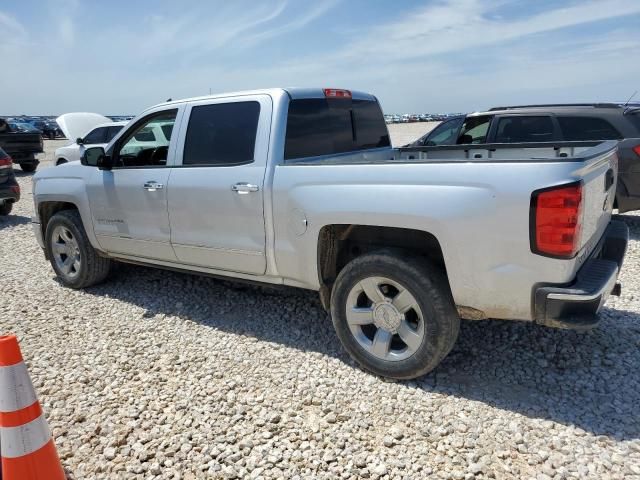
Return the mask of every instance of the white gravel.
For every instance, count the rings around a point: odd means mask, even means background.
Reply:
[[[31,176],[19,173],[23,196],[11,216],[0,220],[0,332],[16,332],[65,467],[73,479],[319,478],[446,479],[496,478],[541,479],[640,479],[640,283],[636,276],[640,262],[640,216],[621,216],[632,227],[632,239],[622,275],[623,295],[608,302],[600,328],[586,334],[541,328],[526,324],[492,321],[464,322],[457,346],[434,373],[416,382],[389,382],[360,371],[342,351],[315,293],[293,290],[279,291],[134,266],[121,266],[108,283],[82,292],[60,287],[34,239],[29,222],[32,211]]]

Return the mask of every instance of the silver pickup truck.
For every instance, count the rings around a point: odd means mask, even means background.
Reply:
[[[588,328],[597,325],[597,314],[609,295],[619,293],[617,279],[629,239],[626,225],[611,220],[617,173],[616,143],[612,142],[446,147],[392,148],[383,115],[375,96],[339,89],[270,89],[175,101],[150,108],[129,123],[106,147],[87,148],[81,160],[41,171],[34,178],[34,233],[62,284],[81,289],[105,280],[113,260],[315,290],[331,315],[338,336],[348,353],[369,371],[395,378],[413,378],[431,370],[452,350],[462,318],[515,319],[564,328]]]

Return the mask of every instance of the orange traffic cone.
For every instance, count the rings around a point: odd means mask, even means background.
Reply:
[[[64,480],[66,477],[61,465],[55,446],[21,354],[15,335],[0,336],[0,440],[1,480]]]

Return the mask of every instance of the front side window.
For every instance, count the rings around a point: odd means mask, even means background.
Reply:
[[[123,127],[121,126],[112,126],[107,128],[106,138],[105,139],[105,143],[107,143],[111,141],[120,131]]]
[[[185,144],[183,156],[183,165],[197,165],[226,166],[239,165],[253,162],[255,145],[260,111],[260,104],[255,101],[226,103],[196,106],[192,108],[185,139]]]
[[[611,140],[617,140],[623,138],[621,134],[607,121],[601,118],[589,117],[575,117],[566,116],[562,117],[558,117],[559,124],[565,141]]]
[[[114,156],[114,166],[119,168],[136,167],[161,167],[166,165],[170,140],[170,136],[166,137],[163,132],[162,127],[169,124],[174,125],[178,110],[174,109],[163,112],[155,113],[138,123],[117,142],[116,150]]]
[[[106,127],[98,127],[93,130],[87,134],[83,140],[84,145],[88,145],[106,143],[105,139],[106,131]]]
[[[465,120],[456,143],[459,144],[479,144],[486,143],[486,139],[489,127],[492,117],[490,116],[478,116],[476,117],[467,117]]]
[[[499,118],[495,141],[497,143],[525,143],[548,142],[556,140],[554,130],[554,126],[551,117],[547,116],[514,116],[514,117]]]
[[[422,145],[426,146],[455,145],[460,127],[464,121],[464,117],[460,117],[444,122],[436,127],[433,131],[426,135],[422,141]]]

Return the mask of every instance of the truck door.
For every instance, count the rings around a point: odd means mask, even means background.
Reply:
[[[266,270],[266,246],[264,212],[264,186],[271,121],[272,101],[268,95],[253,95],[193,102],[187,105],[176,154],[176,166],[173,170],[169,187],[168,206],[172,245],[179,261],[188,264],[223,270],[262,275]]]
[[[171,261],[177,260],[170,243],[170,233],[167,206],[167,188],[175,147],[171,132],[182,107],[169,109],[154,111],[137,122],[119,137],[108,151],[113,161],[113,170],[95,170],[90,177],[87,186],[95,234],[102,248],[109,252],[138,257]],[[160,127],[168,134],[151,138],[148,132]],[[131,145],[139,146],[141,137],[146,140],[145,147],[132,149]]]

